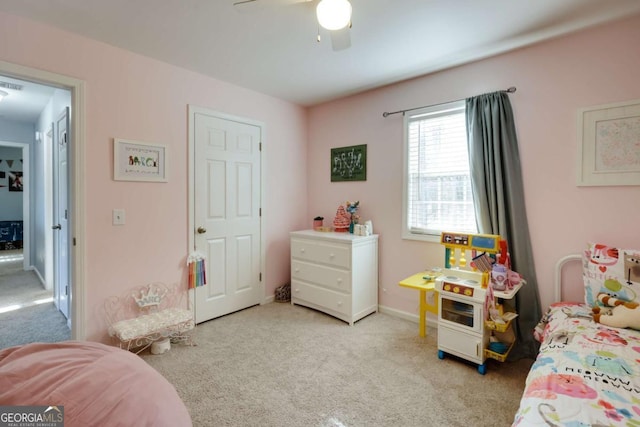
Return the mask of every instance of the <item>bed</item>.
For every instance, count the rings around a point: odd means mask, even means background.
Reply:
[[[640,332],[634,329],[610,327],[594,321],[591,308],[598,304],[598,294],[607,293],[632,301],[640,300],[640,266],[638,262],[640,251],[618,249],[591,243],[582,255],[566,257],[558,263],[556,277],[556,299],[560,300],[560,279],[563,264],[575,260],[581,262],[585,294],[585,300],[580,302],[560,302],[552,304],[533,333],[541,343],[540,351],[528,375],[519,409],[515,415],[513,426],[640,426]]]
[[[0,350],[0,407],[13,406],[41,406],[48,410],[53,408],[64,416],[64,426],[121,426],[188,427],[192,425],[190,416],[184,404],[171,384],[143,360],[134,354],[124,350],[98,343],[74,341],[56,343],[35,343]]]

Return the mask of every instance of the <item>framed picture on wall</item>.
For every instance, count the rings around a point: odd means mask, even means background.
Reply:
[[[20,171],[8,171],[9,185],[9,192],[23,192],[23,173]]]
[[[366,181],[367,146],[366,144],[331,149],[331,182],[350,181]]]
[[[582,186],[603,186],[640,185],[640,99],[632,101],[589,107],[580,110],[578,116],[579,151],[577,185]]]
[[[167,171],[167,147],[163,145],[120,139],[114,139],[114,180],[121,181],[135,181],[168,182]]]

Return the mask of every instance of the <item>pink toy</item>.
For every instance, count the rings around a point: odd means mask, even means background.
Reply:
[[[499,291],[503,291],[507,289],[507,269],[504,265],[500,264],[494,264],[492,269],[491,276],[492,289]]]
[[[351,221],[351,218],[349,214],[347,214],[343,206],[341,204],[337,210],[336,215],[333,222],[334,227],[336,232],[348,232]]]

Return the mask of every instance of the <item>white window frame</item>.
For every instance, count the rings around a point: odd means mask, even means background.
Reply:
[[[412,232],[409,227],[408,209],[409,201],[409,124],[410,118],[417,116],[415,115],[446,113],[447,111],[465,109],[465,101],[461,100],[448,103],[435,105],[412,111],[411,115],[405,112],[403,122],[403,192],[402,215],[402,238],[409,240],[416,240],[434,242],[440,242],[440,231],[427,234]],[[443,231],[463,231],[452,229],[450,230],[440,230]]]

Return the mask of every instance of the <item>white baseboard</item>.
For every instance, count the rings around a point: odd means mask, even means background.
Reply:
[[[275,294],[273,295],[268,296],[262,301],[261,305],[267,304],[275,301]]]
[[[412,313],[410,313],[381,305],[378,305],[379,312],[383,313],[406,320],[416,323],[419,323],[419,315]],[[427,327],[437,327],[437,319],[431,316],[427,312]]]
[[[46,289],[46,284],[44,279],[41,274],[35,266],[30,266],[29,269],[30,270],[34,271],[45,289]]]
[[[394,317],[400,318],[418,324],[419,322],[419,315],[412,313],[410,313],[381,305],[378,306],[378,311],[382,313],[390,315]],[[427,313],[427,327],[432,327],[437,328],[437,318]],[[275,301],[275,295],[265,297],[261,305],[270,303]]]

